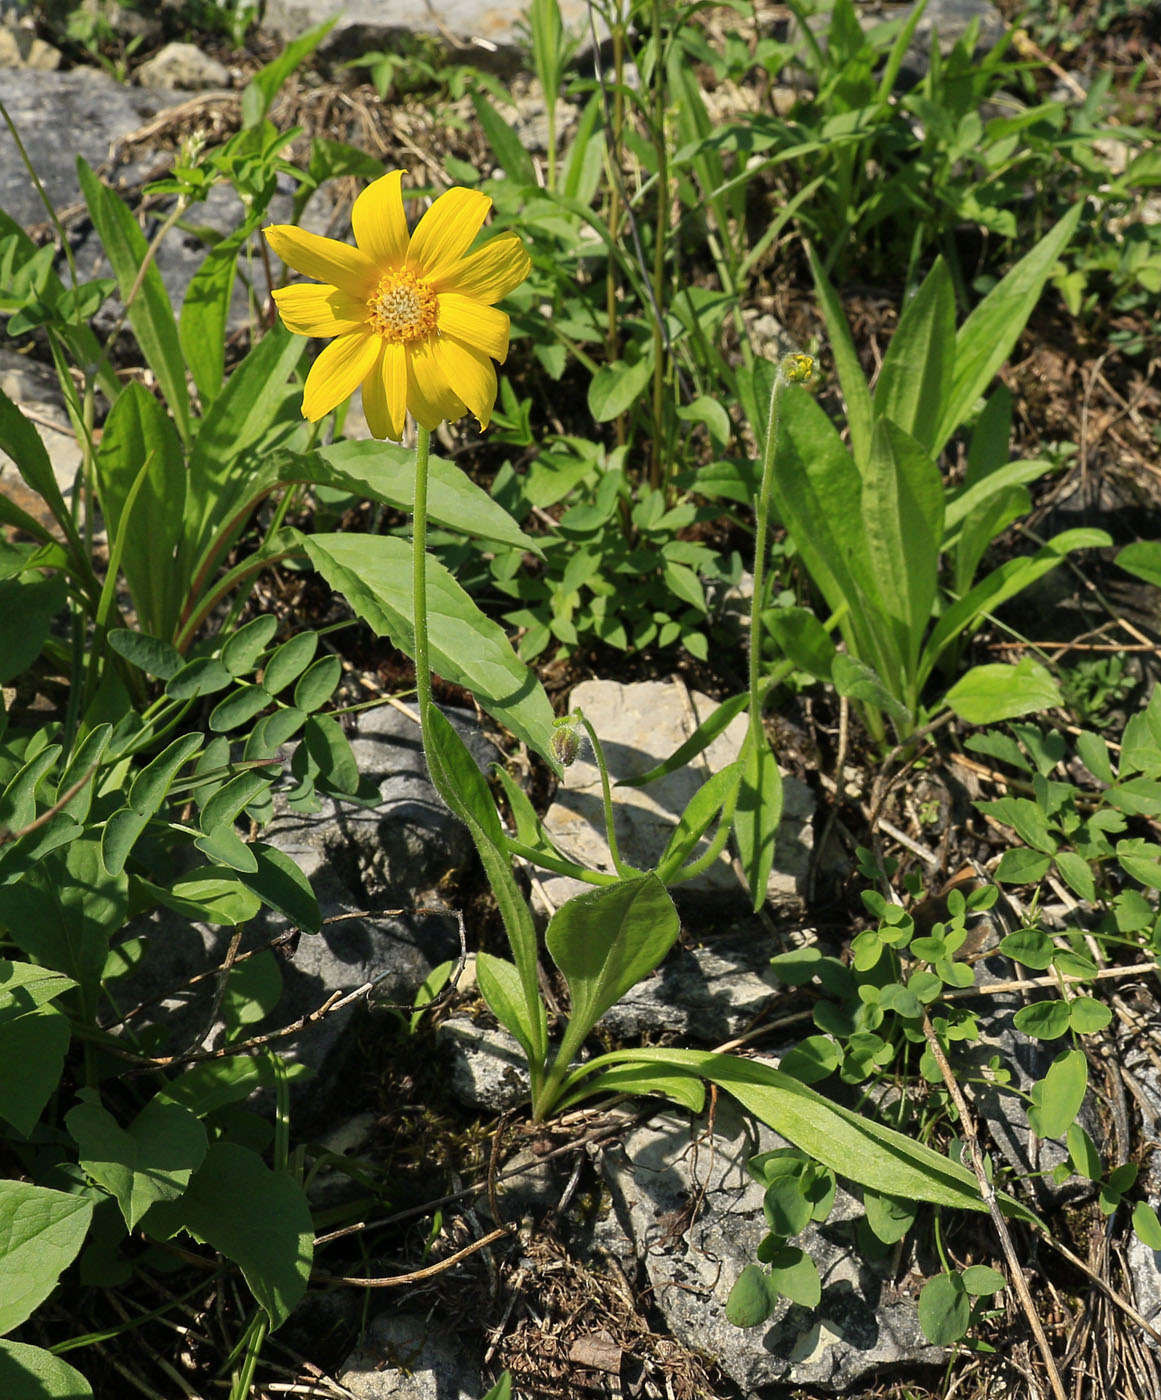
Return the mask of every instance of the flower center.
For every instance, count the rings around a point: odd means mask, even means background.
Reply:
[[[385,272],[368,303],[370,328],[387,340],[408,342],[424,338],[434,333],[438,323],[438,307],[436,295],[407,268]]]

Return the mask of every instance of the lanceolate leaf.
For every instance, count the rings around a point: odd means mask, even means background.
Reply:
[[[1084,205],[1078,201],[1028,254],[1008,272],[960,326],[956,338],[955,371],[932,447],[937,454],[966,417],[1012,350],[1033,309],[1056,262],[1074,232]]]
[[[648,874],[597,889],[569,900],[556,912],[546,932],[546,946],[570,987],[571,1019],[559,1053],[566,1064],[605,1011],[658,965],[676,939],[681,924],[671,899],[656,874]]]
[[[471,690],[481,705],[516,735],[547,758],[553,715],[546,693],[531,671],[516,657],[502,629],[483,614],[446,568],[430,556],[427,563],[429,626],[433,669],[445,679]],[[413,650],[411,585],[412,557],[410,543],[393,537],[324,534],[310,537],[304,543],[314,564],[333,587],[341,591],[357,614],[376,631],[410,654]]]
[[[974,1173],[937,1152],[863,1114],[844,1108],[774,1067],[718,1052],[667,1048],[641,1048],[600,1057],[583,1068],[593,1074],[611,1064],[632,1063],[643,1072],[655,1064],[665,1077],[682,1068],[725,1089],[752,1113],[792,1143],[842,1177],[885,1194],[985,1212]],[[1036,1217],[1016,1201],[1001,1196],[1001,1207],[1008,1215],[1038,1224]]]

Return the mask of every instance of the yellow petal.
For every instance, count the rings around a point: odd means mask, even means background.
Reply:
[[[363,384],[362,397],[364,412],[373,436],[382,439],[402,440],[407,404],[407,371],[405,346],[399,342],[384,342],[382,355]]]
[[[440,378],[448,383],[455,394],[477,418],[482,429],[488,427],[497,392],[496,373],[491,358],[449,337],[442,337],[432,343],[436,367]]]
[[[311,367],[304,389],[302,414],[311,421],[318,421],[352,394],[367,377],[379,356],[381,340],[370,332],[359,330],[335,339],[322,350]]]
[[[376,265],[367,254],[347,244],[311,233],[291,225],[268,226],[263,231],[272,248],[287,265],[303,275],[339,288],[354,297],[367,299],[376,287],[379,275]]]
[[[458,341],[502,363],[506,359],[509,342],[509,316],[494,307],[458,293],[444,293],[438,296],[438,322],[441,335],[449,335]]]
[[[392,171],[366,187],[355,201],[352,212],[352,227],[358,247],[378,264],[381,270],[402,265],[406,257],[409,237],[401,191],[402,171]]]
[[[411,238],[407,259],[408,265],[429,282],[445,265],[455,263],[463,257],[482,225],[492,203],[491,199],[479,191],[454,186],[438,198],[422,217]]]
[[[326,284],[300,283],[276,289],[272,293],[284,325],[295,334],[325,338],[339,336],[360,328],[367,322],[367,307],[364,301]]]
[[[419,424],[429,430],[434,430],[443,420],[456,421],[468,410],[451,386],[436,357],[435,347],[439,343],[432,338],[426,341],[417,341],[407,346],[407,369],[408,373],[407,406]]]
[[[426,278],[432,290],[438,293],[453,291],[488,304],[496,303],[526,279],[531,269],[530,257],[518,238],[504,236],[491,241],[478,250],[454,264],[440,269],[439,275]]]

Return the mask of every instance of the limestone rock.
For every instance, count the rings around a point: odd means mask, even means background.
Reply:
[[[191,43],[170,42],[137,69],[135,75],[139,84],[145,88],[193,91],[227,88],[230,84],[229,71],[220,62]]]
[[[482,1394],[478,1366],[468,1362],[459,1336],[438,1325],[422,1313],[394,1310],[378,1315],[369,1326],[361,1345],[349,1358],[337,1379],[356,1400],[475,1400]]]
[[[840,1187],[828,1221],[808,1227],[795,1241],[814,1259],[823,1285],[820,1305],[811,1310],[782,1301],[767,1324],[743,1331],[726,1320],[725,1309],[730,1290],[765,1234],[761,1188],[748,1174],[745,1163],[752,1155],[788,1145],[776,1134],[746,1118],[728,1100],[719,1096],[712,1135],[705,1122],[667,1113],[627,1132],[619,1146],[603,1153],[602,1168],[618,1214],[644,1263],[656,1303],[674,1337],[684,1345],[715,1356],[720,1367],[746,1395],[768,1386],[807,1386],[837,1393],[881,1368],[937,1362],[946,1354],[926,1341],[919,1327],[915,1289],[894,1286],[891,1260],[873,1264],[862,1256],[854,1236],[862,1205]]]
[[[518,2],[497,4],[492,0],[435,0],[420,6],[412,0],[347,0],[324,46],[345,51],[382,49],[410,34],[433,34],[459,50],[467,46],[472,62],[486,63],[490,55],[501,64],[510,64],[525,47],[526,6]],[[333,0],[267,0],[261,29],[279,39],[289,42],[336,13]],[[589,8],[585,0],[561,0],[561,15],[566,28],[582,35],[589,33]]]
[[[715,708],[713,702],[668,680],[624,684],[613,681],[587,681],[575,688],[571,703],[581,708],[601,739],[612,782],[641,775],[671,755]],[[746,719],[739,715],[696,761],[645,787],[614,787],[613,804],[617,839],[622,860],[644,869],[655,864],[683,810],[705,779],[706,768],[716,771],[738,758],[746,730]],[[601,871],[614,869],[605,837],[599,771],[586,744],[569,770],[543,823],[560,850],[579,863]],[[812,841],[813,795],[805,785],[789,777],[784,779],[784,809],[767,896],[775,905],[797,908],[809,864]],[[706,873],[680,887],[684,894],[746,903],[747,899],[725,853]],[[567,876],[540,876],[539,885],[554,908],[589,887]]]

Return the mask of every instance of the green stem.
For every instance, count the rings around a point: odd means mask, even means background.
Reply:
[[[526,902],[516,882],[507,851],[493,841],[458,792],[439,755],[433,736],[433,709],[428,628],[426,561],[428,482],[430,431],[419,427],[417,438],[413,517],[413,656],[416,667],[416,697],[420,715],[425,756],[431,782],[451,812],[468,826],[480,856],[507,933],[523,991],[526,1027],[530,1027],[529,1068],[533,1116],[541,1117],[549,1105],[543,1097],[547,1043],[546,1023],[537,985],[536,934]]]
[[[599,739],[594,729],[583,713],[580,718],[592,744],[602,786],[602,802],[610,855],[619,878],[625,878],[632,874],[639,873],[624,864],[620,856],[615,830],[615,823],[607,765]]]
[[[749,647],[749,687],[750,699],[749,716],[750,742],[759,753],[763,738],[761,717],[763,697],[760,677],[761,663],[762,603],[764,595],[769,521],[775,449],[780,426],[781,406],[786,387],[786,379],[780,365],[776,375],[770,403],[759,493],[757,504],[754,548],[753,583]]]

